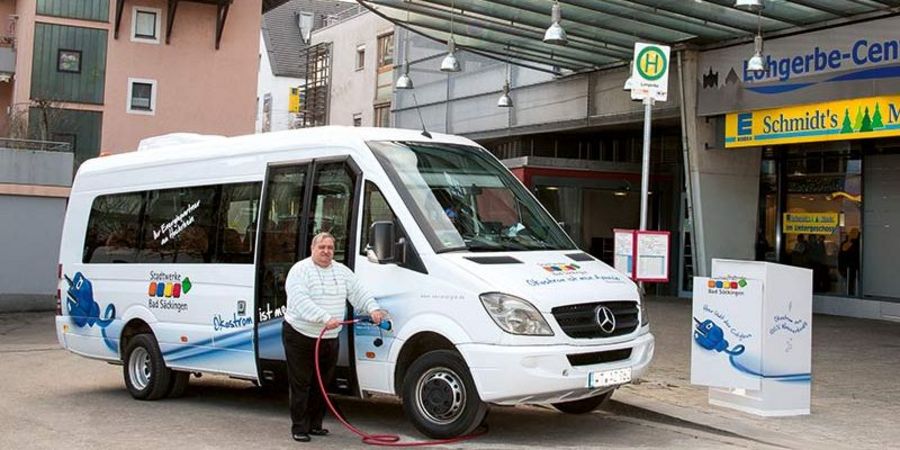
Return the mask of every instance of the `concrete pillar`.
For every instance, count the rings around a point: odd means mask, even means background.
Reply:
[[[686,51],[683,56],[685,100],[685,133],[687,138],[689,170],[692,194],[696,260],[695,275],[708,277],[711,258],[753,259],[758,216],[761,152],[760,148],[727,150],[715,147],[725,140],[716,134],[715,119],[696,116],[696,108],[699,83],[698,70],[698,51]]]

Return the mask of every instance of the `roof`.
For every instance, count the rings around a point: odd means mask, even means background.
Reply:
[[[142,151],[136,151],[90,159],[80,166],[76,179],[87,174],[101,174],[155,166],[232,157],[251,156],[277,152],[290,152],[312,145],[322,148],[327,147],[342,147],[352,151],[360,148],[368,141],[404,141],[439,142],[478,146],[473,141],[459,136],[433,133],[430,139],[423,136],[421,130],[365,127],[325,126],[224,138],[217,136],[210,136],[208,140],[197,136],[191,141],[166,147],[162,146]]]
[[[358,0],[359,3],[395,24],[443,43],[447,41],[452,31],[457,48],[544,71],[558,73],[585,71],[621,64],[631,59],[635,41],[673,45],[684,44],[704,47],[752,40],[759,26],[764,36],[792,33],[895,14],[900,0],[766,0],[760,14],[735,7],[735,0],[559,0],[562,26],[568,36],[568,45],[551,45],[543,42],[544,32],[550,24],[552,0]]]
[[[301,78],[305,76],[300,55],[302,50],[308,46],[301,39],[298,17],[301,12],[313,13],[314,17],[313,29],[321,28],[324,24],[326,17],[337,15],[345,10],[357,8],[357,4],[352,2],[329,0],[289,0],[264,14],[262,20],[262,31],[265,44],[274,75]]]

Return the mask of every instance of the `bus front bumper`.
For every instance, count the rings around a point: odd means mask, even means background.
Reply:
[[[612,344],[588,345],[518,346],[506,346],[475,344],[462,344],[458,346],[469,367],[481,399],[486,402],[503,405],[530,404],[545,404],[578,400],[603,393],[616,388],[621,384],[598,387],[589,387],[589,380],[595,373],[615,371],[619,374],[630,371],[632,382],[646,373],[654,352],[654,337],[648,331],[631,340]],[[630,355],[625,358],[597,364],[584,363],[595,358],[604,359],[621,357],[626,349],[630,349]],[[569,359],[574,356],[575,361],[582,360],[574,365]]]

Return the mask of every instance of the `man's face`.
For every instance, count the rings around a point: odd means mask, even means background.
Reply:
[[[330,238],[323,238],[311,246],[312,258],[315,264],[321,267],[328,267],[332,262],[334,254],[334,241]]]

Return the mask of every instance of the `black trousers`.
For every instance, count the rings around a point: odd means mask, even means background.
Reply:
[[[326,410],[326,406],[316,377],[314,361],[316,339],[308,337],[296,331],[285,321],[283,325],[282,335],[287,365],[287,372],[290,390],[290,409],[292,424],[292,433],[302,432],[306,433],[315,428],[322,428],[322,423]],[[330,384],[334,376],[339,350],[339,339],[323,339],[320,345],[320,367],[326,388]]]

